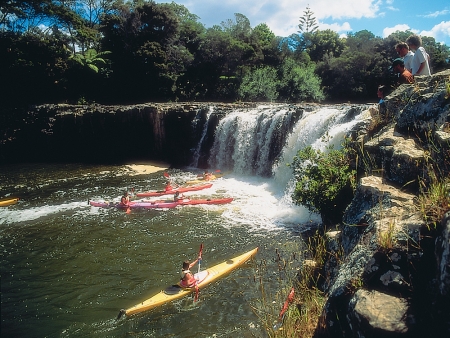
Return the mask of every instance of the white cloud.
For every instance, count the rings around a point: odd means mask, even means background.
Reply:
[[[450,36],[450,21],[442,21],[442,22],[434,26],[431,30],[427,31],[424,30],[419,33],[419,35],[424,36],[434,37],[437,42],[443,41],[447,39],[447,41]]]
[[[345,36],[347,32],[352,31],[351,25],[347,22],[345,22],[341,24],[335,23],[329,24],[323,23],[319,23],[319,29],[321,30],[325,30],[329,29],[338,33],[343,33]]]
[[[422,15],[423,17],[428,18],[435,18],[439,16],[449,14],[450,12],[450,10],[443,10],[441,11],[437,11],[426,15]]]
[[[309,6],[318,19],[330,18],[335,19],[351,19],[372,18],[376,17],[380,9],[380,3],[376,0],[350,0],[340,1],[318,0]],[[288,0],[288,2],[294,3],[295,1]],[[304,2],[309,4],[309,0]]]
[[[399,24],[392,27],[387,27],[383,29],[383,36],[381,37],[385,38],[391,34],[397,31],[405,31],[410,30],[412,31],[409,25],[405,24]]]
[[[328,19],[327,21],[369,18],[375,18],[379,13],[381,2],[380,0],[343,0],[339,1],[321,0],[312,1],[308,0],[221,0],[179,0],[175,2],[186,6],[190,12],[199,16],[206,27],[210,27],[215,24],[220,25],[221,22],[228,19],[234,19],[234,13],[241,13],[249,18],[252,27],[264,22],[268,25],[275,34],[279,36],[287,36],[298,31],[299,18],[303,16],[308,5],[318,22]],[[335,26],[342,31],[350,27],[347,23],[343,23],[337,24],[330,23],[330,28]],[[164,0],[156,2],[169,2],[169,0]]]
[[[398,8],[396,8],[392,6],[389,6],[386,8],[392,11],[400,11],[400,9]]]

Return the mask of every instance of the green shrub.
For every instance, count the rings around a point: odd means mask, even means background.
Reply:
[[[292,197],[295,203],[306,206],[309,210],[320,214],[324,222],[336,223],[340,222],[344,211],[347,205],[352,201],[355,184],[355,179],[356,171],[350,168],[350,160],[347,154],[346,148],[339,150],[335,150],[332,146],[328,146],[325,152],[316,150],[309,146],[297,152],[291,165],[293,169],[296,182],[296,186]]]
[[[278,93],[276,88],[278,82],[276,70],[273,68],[268,66],[266,67],[256,69],[249,73],[245,75],[243,79],[238,92],[241,99],[245,100],[256,101],[270,101],[274,100],[278,97]]]

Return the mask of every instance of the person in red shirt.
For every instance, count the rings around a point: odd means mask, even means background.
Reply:
[[[130,201],[130,199],[129,195],[127,191],[126,190],[121,198],[121,204],[125,206],[128,206]]]
[[[394,73],[398,74],[398,78],[397,85],[404,84],[411,84],[415,82],[415,80],[412,74],[405,68],[403,59],[399,58],[398,58],[393,61],[392,68],[394,72]]]
[[[164,191],[165,189],[165,192],[173,190],[173,186],[172,186],[170,181],[167,181],[166,185]]]

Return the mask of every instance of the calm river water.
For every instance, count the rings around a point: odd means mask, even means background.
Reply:
[[[95,208],[88,205],[88,200],[117,200],[125,189],[133,187],[136,192],[162,189],[165,180],[162,172],[135,175],[121,166],[24,164],[0,167],[0,197],[16,196],[21,198],[16,205],[0,209],[1,277],[1,337],[265,337],[264,318],[275,319],[285,297],[277,292],[287,286],[299,263],[292,254],[301,248],[300,233],[313,218],[303,209],[285,201],[283,186],[280,190],[271,179],[235,176],[231,173],[215,181],[211,189],[185,194],[192,197],[235,197],[231,205],[189,206],[166,210],[134,210],[128,214],[120,210]],[[196,258],[200,243],[204,243],[202,267],[206,268],[256,247],[260,248],[256,259],[201,291],[199,302],[194,303],[191,296],[148,312],[116,320],[119,310],[135,305],[178,280],[182,261]],[[192,171],[171,169],[169,174],[178,183],[194,178]],[[287,261],[287,269],[281,273],[278,268],[277,251]]]

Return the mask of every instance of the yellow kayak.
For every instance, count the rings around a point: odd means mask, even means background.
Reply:
[[[199,177],[198,179],[189,181],[186,182],[187,185],[190,185],[204,183],[205,181],[209,181],[214,180],[218,178],[222,177],[225,175],[222,173],[215,173],[207,176],[207,178]]]
[[[123,309],[119,311],[118,319],[124,314],[128,316],[152,309],[167,303],[184,297],[195,291],[195,288],[186,288],[180,287],[179,284],[170,286],[148,299],[127,309]],[[198,282],[197,283],[199,290],[241,266],[254,256],[255,256],[259,248],[255,248],[245,253],[202,271],[194,275]]]
[[[0,201],[0,207],[4,207],[12,205],[17,203],[19,199],[20,198],[9,198],[1,200]]]

